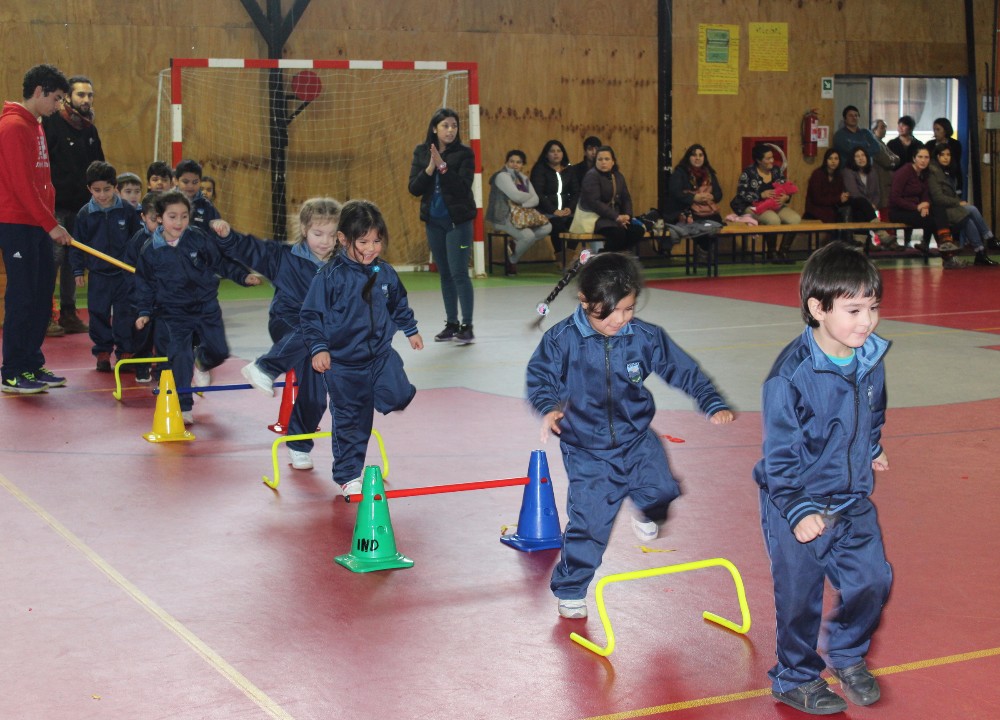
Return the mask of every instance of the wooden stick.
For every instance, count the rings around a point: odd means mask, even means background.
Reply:
[[[74,247],[90,254],[131,273],[135,273],[135,268],[115,258],[88,246],[72,238],[70,244]]]

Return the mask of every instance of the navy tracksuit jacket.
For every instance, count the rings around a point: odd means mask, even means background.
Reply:
[[[311,359],[300,329],[300,314],[305,297],[313,280],[327,263],[316,259],[304,241],[290,245],[276,241],[262,239],[232,231],[228,237],[216,239],[225,255],[263,275],[271,282],[275,289],[269,312],[268,330],[274,346],[254,362],[273,379],[294,368],[299,387],[289,424],[288,435],[315,433],[325,411],[326,399],[326,387],[321,375],[311,368]],[[287,442],[288,448],[309,453],[313,446],[312,439]]]
[[[729,408],[697,363],[669,338],[664,329],[635,318],[611,338],[594,331],[582,306],[578,306],[574,314],[547,330],[527,367],[527,398],[540,416],[559,408],[565,415],[560,424],[560,446],[569,481],[566,528],[561,558],[552,573],[551,588],[557,597],[565,599],[584,598],[601,559],[622,501],[628,496],[650,520],[664,520],[670,502],[681,493],[671,473],[663,444],[650,426],[655,414],[654,398],[644,383],[653,374],[693,397],[706,417]]]
[[[839,669],[849,667],[865,657],[891,586],[892,572],[886,560],[875,508],[868,498],[873,488],[872,461],[882,453],[880,442],[886,407],[885,374],[882,360],[890,343],[873,334],[857,352],[851,367],[839,368],[820,350],[809,327],[778,356],[763,386],[763,457],[754,467],[753,476],[760,489],[760,508],[764,539],[771,561],[777,621],[777,663],[769,672],[774,690],[784,692],[818,678],[827,665]],[[827,526],[823,534],[808,543],[798,543],[792,530],[804,517],[819,513]],[[838,592],[833,612],[825,624],[825,660],[817,651],[822,615],[825,577]]]
[[[190,221],[191,225],[208,233],[214,234],[209,225],[211,221],[220,218],[220,214],[211,201],[204,197],[200,190],[191,201]]]
[[[138,317],[148,316],[155,319],[154,339],[158,351],[167,356],[178,388],[190,388],[195,360],[192,343],[196,333],[199,340],[197,361],[206,370],[222,364],[229,354],[218,296],[219,274],[245,286],[247,271],[222,255],[216,243],[199,229],[189,226],[173,248],[166,242],[161,226],[142,248],[137,262],[135,299]],[[181,411],[191,410],[192,393],[178,393]]]
[[[132,274],[73,246],[70,250],[70,263],[75,277],[81,277],[89,270],[88,289],[89,334],[93,343],[92,354],[117,352],[119,360],[124,353],[133,353],[132,330],[135,318],[131,301]],[[92,199],[78,211],[74,226],[74,236],[76,240],[112,257],[124,261],[128,241],[139,229],[140,223],[132,206],[116,196],[111,207],[102,208]]]
[[[417,392],[405,374],[402,359],[390,344],[397,328],[409,337],[418,333],[417,322],[409,306],[406,291],[395,270],[388,264],[378,259],[370,265],[362,265],[340,252],[316,275],[306,296],[300,315],[302,331],[311,358],[323,351],[331,353],[331,368],[324,375],[330,398],[330,409],[333,421],[334,480],[341,485],[361,477],[372,427],[374,409],[383,414],[406,408]]]

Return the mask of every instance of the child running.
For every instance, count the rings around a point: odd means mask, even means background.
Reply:
[[[642,542],[655,540],[670,504],[681,492],[671,473],[662,441],[650,427],[656,411],[652,395],[644,381],[653,374],[690,395],[713,424],[733,422],[734,414],[695,361],[671,340],[663,329],[634,317],[637,298],[644,286],[637,261],[618,253],[603,253],[587,261],[578,272],[579,304],[574,313],[546,332],[527,366],[527,398],[542,418],[541,440],[547,442],[550,432],[558,435],[568,479],[567,519],[560,562],[554,568],[550,586],[558,601],[558,613],[565,618],[586,618],[586,592],[601,561],[616,516],[625,497],[630,498],[639,512],[632,519],[633,531]],[[581,266],[578,261],[548,298],[549,303]]]
[[[808,714],[833,714],[847,710],[847,704],[820,675],[827,666],[853,704],[867,706],[880,699],[880,688],[864,662],[892,582],[875,508],[869,498],[874,484],[873,471],[886,471],[890,465],[880,442],[886,407],[884,356],[890,343],[876,335],[883,284],[877,267],[861,252],[839,241],[817,250],[805,263],[800,281],[800,302],[806,329],[780,353],[762,388],[763,456],[752,473],[760,489],[760,513],[765,544],[769,554],[775,595],[777,663],[769,672],[774,698]],[[825,578],[836,591],[831,616],[822,621]],[[821,624],[824,630],[824,655],[818,651]]]
[[[313,370],[323,374],[330,397],[330,409],[333,420],[332,442],[334,459],[333,478],[346,497],[362,491],[361,478],[376,409],[383,414],[406,408],[417,392],[404,373],[402,357],[392,348],[391,341],[397,329],[403,331],[413,349],[423,350],[423,342],[404,287],[395,270],[378,257],[389,238],[383,215],[374,204],[365,200],[351,200],[343,206],[336,235],[342,249],[313,280],[302,307],[301,327]]]
[[[146,243],[150,241],[158,226],[158,221],[155,206],[158,193],[150,191],[144,195],[139,204],[140,227],[128,241],[123,258],[124,262],[134,267],[137,265],[139,256]],[[140,329],[132,323],[132,352],[138,357],[151,357],[153,353],[153,332],[155,324],[147,324]],[[151,381],[151,367],[146,362],[122,366],[121,373],[134,372],[137,383],[147,383]],[[137,317],[138,309],[136,304],[135,273],[129,273],[126,279],[133,317]]]
[[[218,296],[219,274],[245,286],[260,284],[260,279],[222,256],[215,242],[199,229],[190,226],[190,202],[180,191],[168,191],[156,197],[155,206],[160,225],[141,250],[136,267],[136,291],[137,319],[134,326],[141,331],[156,316],[154,341],[158,350],[167,356],[178,388],[210,385],[210,370],[223,363],[229,354]],[[178,399],[185,425],[193,423],[191,392],[179,392]],[[199,347],[192,346],[195,335],[199,340]]]
[[[216,220],[211,223],[212,229],[219,235],[218,244],[225,255],[259,273],[272,282],[275,292],[270,306],[268,329],[273,345],[269,351],[240,370],[250,384],[270,396],[274,394],[273,385],[275,378],[293,368],[299,387],[289,423],[288,435],[307,434],[315,431],[325,411],[326,389],[320,374],[312,370],[310,357],[300,331],[300,314],[305,297],[312,281],[332,257],[337,247],[337,228],[341,207],[339,202],[331,198],[311,198],[300,207],[298,240],[290,245],[264,240],[234,231],[224,220]],[[310,455],[313,445],[312,439],[287,442],[291,466],[296,469],[307,470],[313,467]]]

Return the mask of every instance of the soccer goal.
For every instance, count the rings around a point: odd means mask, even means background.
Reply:
[[[311,196],[330,196],[342,201],[360,197],[376,202],[386,217],[391,242],[383,254],[397,267],[427,268],[429,255],[424,228],[419,219],[419,199],[410,196],[407,187],[413,148],[424,140],[430,116],[443,105],[459,113],[462,142],[471,146],[476,156],[475,198],[479,211],[475,225],[475,273],[484,274],[482,190],[477,67],[475,63],[396,61],[213,59],[174,58],[169,71],[169,83],[161,83],[156,142],[156,157],[175,166],[181,158],[195,158],[216,182],[218,207],[223,217],[239,230],[278,240],[294,237],[298,206]]]

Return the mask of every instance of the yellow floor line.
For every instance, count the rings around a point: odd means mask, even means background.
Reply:
[[[583,720],[625,720],[650,716],[699,707],[730,703],[757,697],[771,696],[770,688],[762,689],[709,697],[616,713],[586,718]],[[873,675],[881,676],[986,658],[1000,655],[1000,647],[992,648],[880,668],[871,670]]]
[[[271,717],[280,720],[295,720],[288,713],[188,629],[159,606],[111,566],[100,556],[4,476],[0,473],[0,485],[25,506],[36,514],[146,610],[186,643],[213,668],[240,690]]]

